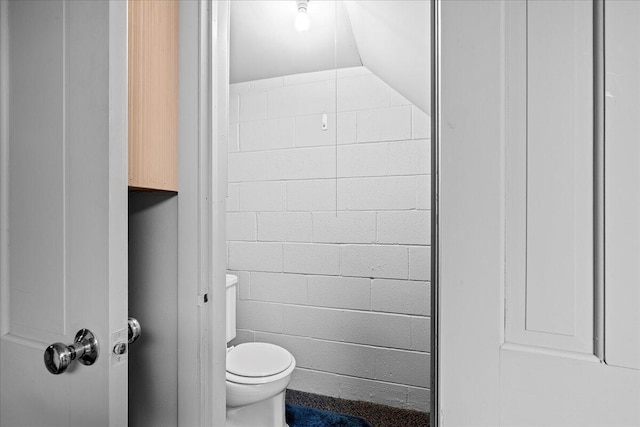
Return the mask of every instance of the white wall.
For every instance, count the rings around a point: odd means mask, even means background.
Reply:
[[[227,224],[229,269],[239,274],[238,342],[257,340],[277,343],[293,352],[298,366],[289,388],[335,396],[427,411],[429,407],[430,251],[430,156],[429,117],[363,67],[339,70],[337,153],[335,143],[335,71],[301,74],[231,85],[230,106],[229,187]],[[322,112],[329,112],[329,130],[321,131]]]

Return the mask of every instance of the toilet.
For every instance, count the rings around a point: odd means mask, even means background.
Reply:
[[[282,347],[268,343],[250,342],[227,348],[226,367],[226,427],[287,427],[285,420],[285,390],[290,381],[292,373],[296,365],[295,359],[292,354]],[[236,298],[238,278],[234,275],[226,275],[226,304],[227,308],[226,339],[228,343],[236,337]]]

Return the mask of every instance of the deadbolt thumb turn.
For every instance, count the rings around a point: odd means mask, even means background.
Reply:
[[[82,329],[76,334],[74,343],[68,346],[62,343],[58,342],[48,346],[44,353],[44,362],[46,367],[49,372],[56,375],[65,372],[71,362],[76,359],[81,363],[85,365],[92,365],[97,359],[99,352],[98,342],[93,333],[87,329]]]

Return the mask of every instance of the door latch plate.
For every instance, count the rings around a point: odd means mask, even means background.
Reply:
[[[128,327],[115,332],[111,334],[110,351],[111,366],[117,366],[127,361],[128,359]]]

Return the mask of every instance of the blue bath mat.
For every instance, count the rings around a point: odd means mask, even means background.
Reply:
[[[340,414],[334,412],[326,411],[289,404],[286,404],[286,421],[289,427],[373,427],[370,423],[361,418],[353,416]]]

